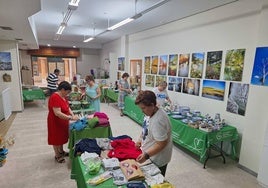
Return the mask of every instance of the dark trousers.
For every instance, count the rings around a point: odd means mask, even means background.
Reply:
[[[167,166],[167,164],[161,167],[159,167],[160,170],[162,175],[165,177],[166,170]]]

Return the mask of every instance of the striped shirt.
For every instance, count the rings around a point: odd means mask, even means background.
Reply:
[[[56,74],[52,73],[51,72],[47,78],[47,87],[48,89],[57,90],[58,76]]]

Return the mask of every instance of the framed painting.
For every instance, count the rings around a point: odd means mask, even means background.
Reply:
[[[118,60],[118,70],[123,71],[125,70],[125,57],[119,57]]]
[[[159,67],[158,74],[161,75],[166,75],[167,71],[168,56],[166,55],[161,55],[159,59]]]
[[[180,54],[179,57],[179,63],[178,76],[183,77],[188,77],[189,73],[189,68],[190,58],[190,54]]]
[[[152,56],[151,72],[151,74],[157,74],[158,70],[158,56]]]
[[[224,100],[225,88],[225,81],[221,81],[207,80],[203,80],[202,95],[202,97],[218,100],[222,101]]]
[[[205,53],[192,53],[191,66],[190,77],[193,78],[202,78],[203,71],[204,59]]]
[[[10,52],[0,52],[0,70],[12,70],[11,54]]]
[[[264,86],[268,86],[268,47],[260,47],[256,48],[255,58],[254,62],[254,66],[252,72],[251,80],[251,84],[256,85]]]
[[[146,56],[145,58],[144,56],[144,63],[145,61],[144,66],[144,73],[146,74],[150,74],[151,72],[151,57],[150,56]]]
[[[146,75],[145,80],[145,85],[149,87],[155,87],[155,75]]]
[[[177,71],[178,55],[176,54],[173,54],[169,55],[169,64],[168,71],[168,75],[172,76],[176,76],[177,72]]]
[[[206,70],[205,77],[206,79],[210,79],[219,80],[220,78],[221,69],[222,63],[222,51],[210,51],[212,52],[207,52],[207,59]]]
[[[245,52],[247,50],[243,49],[234,49],[232,50],[228,50],[226,54],[225,62],[224,75],[224,80],[235,81],[242,81],[242,77],[244,64]]]
[[[183,93],[186,93],[187,94],[199,96],[200,84],[200,79],[199,79],[183,78]]]
[[[226,111],[236,114],[245,116],[247,101],[248,101],[249,85],[250,84],[244,84],[240,83],[230,82],[229,93],[228,98]]]

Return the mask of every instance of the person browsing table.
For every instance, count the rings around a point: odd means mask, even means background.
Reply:
[[[130,85],[129,84],[127,80],[129,78],[129,74],[128,73],[124,73],[118,83],[119,94],[118,97],[118,106],[120,110],[120,116],[123,116],[124,103],[125,96],[130,93],[131,93]]]
[[[60,83],[58,87],[58,91],[52,94],[49,99],[48,104],[47,128],[48,132],[48,145],[52,145],[55,153],[55,160],[59,163],[64,163],[65,161],[64,157],[69,155],[68,154],[68,153],[63,150],[63,145],[68,142],[69,132],[69,121],[72,120],[78,120],[79,118],[78,116],[73,114],[72,110],[70,109],[68,101],[66,99],[67,95],[71,92],[71,85],[66,81],[64,81]]]
[[[95,83],[94,77],[90,75],[88,76],[86,76],[85,80],[87,84],[86,89],[86,96],[88,97],[86,97],[90,103],[93,108],[94,108],[95,112],[100,112],[100,101],[101,91],[99,85]]]
[[[142,154],[139,155],[136,160],[137,162],[142,163],[149,159],[157,166],[158,166],[160,170],[162,175],[165,176],[167,166],[171,159],[173,146],[171,132],[171,124],[169,118],[166,113],[166,112],[156,106],[156,97],[153,91],[145,90],[147,91],[140,91],[135,101],[135,104],[138,105],[145,115],[142,132],[139,138],[135,144],[138,149],[139,147],[142,151]]]
[[[162,81],[157,87],[153,88],[152,92],[153,91],[155,93],[157,102],[157,106],[159,107],[163,107],[163,106],[165,102],[166,99],[170,104],[171,102],[171,101],[168,94],[166,89],[167,87],[167,83],[166,81]]]

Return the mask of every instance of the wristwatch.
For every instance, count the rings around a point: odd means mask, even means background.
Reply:
[[[144,152],[144,155],[146,160],[150,158],[150,157],[148,153]]]

